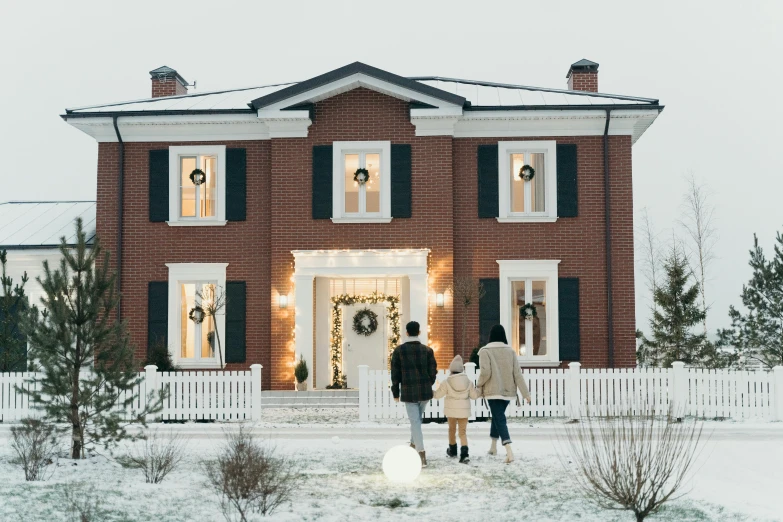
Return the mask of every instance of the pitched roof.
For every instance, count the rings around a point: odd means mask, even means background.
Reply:
[[[631,96],[575,91],[432,76],[406,78],[357,62],[302,82],[292,82],[245,88],[138,100],[67,109],[64,118],[94,116],[112,114],[130,115],[134,114],[147,115],[225,113],[254,113],[256,109],[266,106],[351,75],[361,73],[436,99],[463,106],[468,110],[500,109],[504,110],[557,109],[579,109],[600,107],[649,108],[659,108],[658,100]]]
[[[54,248],[60,246],[60,238],[64,236],[68,244],[75,244],[75,219],[81,216],[88,243],[92,243],[95,237],[96,205],[95,201],[35,201],[19,202],[13,201],[0,204],[0,248],[7,249]]]

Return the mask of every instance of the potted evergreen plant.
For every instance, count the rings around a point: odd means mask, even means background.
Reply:
[[[301,355],[294,369],[294,375],[297,383],[296,388],[297,391],[307,391],[307,383],[306,381],[309,375],[308,367],[306,362]]]

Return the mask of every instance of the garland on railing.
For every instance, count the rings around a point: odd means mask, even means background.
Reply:
[[[333,308],[332,312],[331,359],[334,385],[344,385],[344,379],[341,370],[343,356],[342,349],[343,340],[342,325],[342,310],[341,306],[357,304],[357,303],[368,304],[388,303],[387,315],[390,326],[390,335],[388,341],[389,356],[399,343],[400,339],[400,323],[399,296],[374,292],[368,295],[356,295],[342,294],[332,297]]]

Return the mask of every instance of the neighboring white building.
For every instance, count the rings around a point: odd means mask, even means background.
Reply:
[[[43,292],[36,280],[39,276],[43,277],[43,261],[48,260],[51,267],[59,265],[61,237],[65,237],[68,244],[72,245],[76,243],[75,222],[78,217],[82,218],[89,244],[93,242],[95,235],[96,203],[92,201],[31,201],[29,202],[10,202],[0,203],[0,250],[6,250],[8,259],[6,269],[7,275],[13,278],[14,285],[21,282],[22,275],[26,272],[29,278],[24,290],[32,303],[37,304]]]

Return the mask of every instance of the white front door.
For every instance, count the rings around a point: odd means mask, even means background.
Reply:
[[[343,370],[346,376],[348,388],[359,388],[359,377],[358,366],[367,365],[372,370],[381,370],[386,368],[387,333],[386,306],[382,304],[359,304],[343,306]],[[378,325],[376,331],[367,336],[356,333],[353,329],[354,316],[361,310],[366,308],[374,312],[378,318]]]

